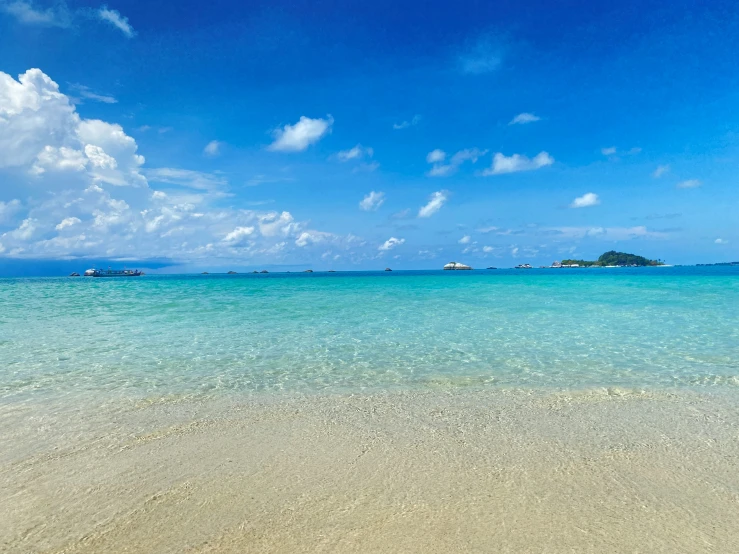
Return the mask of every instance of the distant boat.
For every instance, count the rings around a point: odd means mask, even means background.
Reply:
[[[234,271],[228,271],[227,274],[231,275],[236,274],[238,273]]]
[[[86,270],[84,274],[85,276],[100,277],[135,277],[142,276],[143,272],[136,270],[125,269],[121,270],[105,269],[93,269],[95,268]]]
[[[69,275],[71,277],[79,277],[80,275],[79,273],[75,272],[74,272]]]
[[[532,267],[531,265],[527,263],[528,264],[520,264],[514,267],[517,269],[532,269]]]
[[[384,268],[386,269],[383,271],[389,272],[393,270],[390,268]]]
[[[210,273],[208,272],[202,272],[201,275],[207,275]]]
[[[328,272],[337,272],[334,270],[328,270]]]
[[[444,271],[445,270],[472,270],[472,267],[469,266],[458,262],[451,262],[443,266]]]
[[[308,269],[303,272],[307,273],[313,273],[313,270],[312,269]]]
[[[490,270],[495,270],[498,268],[496,267],[488,267],[485,269]]]

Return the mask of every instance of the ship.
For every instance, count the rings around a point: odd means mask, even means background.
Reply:
[[[144,273],[138,270],[122,269],[124,270],[115,270],[110,268],[106,269],[97,269],[93,268],[85,271],[84,276],[89,277],[136,277],[144,275]]]
[[[445,270],[471,270],[473,269],[469,266],[458,262],[451,262],[443,266],[444,271]]]

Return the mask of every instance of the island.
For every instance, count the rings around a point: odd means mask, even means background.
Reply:
[[[562,260],[562,262],[555,262],[552,267],[626,267],[662,266],[666,264],[661,260],[651,260],[644,257],[632,254],[614,251],[608,251],[600,256],[597,261],[593,261],[570,259]]]

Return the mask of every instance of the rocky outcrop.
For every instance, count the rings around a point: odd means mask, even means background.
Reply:
[[[388,272],[393,270],[390,269],[392,268],[385,268],[384,272],[385,271]]]
[[[473,269],[469,266],[458,262],[451,262],[443,266],[444,271],[445,270],[471,270]]]

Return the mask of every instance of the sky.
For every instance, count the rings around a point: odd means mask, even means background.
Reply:
[[[607,250],[625,251],[676,264],[739,261],[739,5],[728,1],[561,2],[463,1],[452,2],[379,0],[369,3],[311,0],[166,2],[160,0],[111,2],[0,0],[0,274],[48,274],[104,264],[146,267],[156,272],[257,269],[371,270],[440,268],[451,260],[477,267],[549,264],[565,258],[594,259]]]

